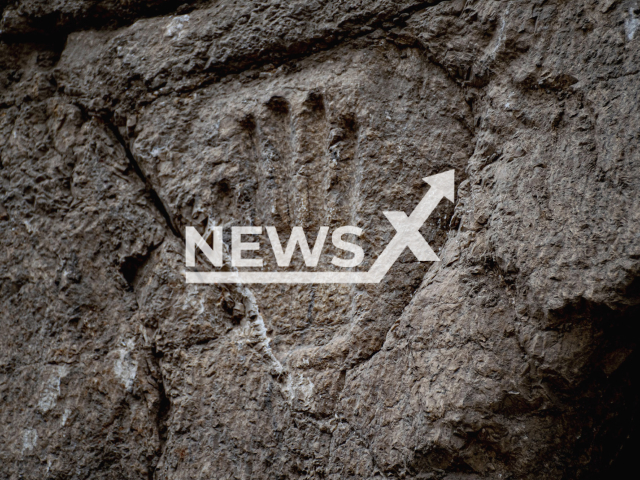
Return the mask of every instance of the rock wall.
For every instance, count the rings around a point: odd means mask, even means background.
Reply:
[[[0,41],[0,479],[283,479],[287,478],[368,479],[539,479],[614,478],[635,462],[639,400],[637,344],[640,297],[640,6],[636,0],[277,1],[65,0],[3,0]],[[367,270],[395,233],[382,211],[401,210],[409,214],[428,189],[422,178],[453,168],[456,173],[456,204],[443,200],[420,231],[443,261],[421,262],[407,249],[379,285],[202,285],[185,283],[184,234],[188,225],[204,233],[219,225],[273,225],[282,233],[301,225],[314,238],[320,226],[358,225]],[[320,260],[324,267],[336,252],[327,247]],[[265,270],[276,269],[275,259],[265,253]],[[304,269],[302,258],[295,254],[292,269]],[[212,268],[202,257],[199,270]]]

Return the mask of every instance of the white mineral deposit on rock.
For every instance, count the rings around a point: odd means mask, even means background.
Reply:
[[[124,347],[118,350],[117,351],[117,357],[113,369],[115,374],[125,387],[127,391],[131,391],[132,387],[137,375],[138,363],[132,355],[135,345],[134,339],[127,339],[124,343]]]

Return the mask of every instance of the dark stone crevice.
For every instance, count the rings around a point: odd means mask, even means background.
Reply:
[[[148,475],[148,480],[154,480],[158,461],[163,456],[168,435],[168,423],[171,407],[171,403],[166,393],[160,362],[163,356],[162,352],[158,351],[154,344],[151,348],[151,361],[155,372],[154,379],[156,384],[158,396],[157,406],[152,413],[155,417],[155,424],[158,437],[158,449],[149,466]]]
[[[251,79],[259,77],[260,69],[266,66],[278,67],[294,64],[315,54],[331,50],[351,41],[361,39],[380,29],[389,35],[389,40],[393,41],[397,34],[391,34],[391,30],[403,27],[407,18],[416,13],[451,0],[433,0],[415,4],[396,12],[389,12],[361,18],[338,25],[334,30],[326,31],[320,36],[287,44],[278,43],[261,49],[254,54],[246,52],[237,58],[228,58],[222,65],[215,65],[207,61],[204,66],[188,73],[193,79],[165,92],[155,91],[152,101],[142,95],[132,94],[129,99],[135,98],[137,107],[147,105],[167,96],[185,96],[219,82],[226,77],[243,74]],[[446,68],[442,66],[449,77],[453,78]],[[425,49],[418,41],[415,46]],[[151,92],[145,86],[144,91]],[[431,62],[440,67],[437,62]]]
[[[168,15],[173,13],[186,14],[211,2],[207,0],[155,0],[140,2],[114,2],[110,0],[90,0],[85,2],[75,11],[64,12],[56,11],[28,16],[29,12],[21,12],[18,8],[18,13],[24,13],[28,15],[18,15],[22,18],[18,25],[5,24],[4,31],[0,31],[0,40],[7,43],[32,43],[37,39],[46,43],[52,40],[65,39],[68,35],[77,31],[90,30],[113,30],[127,26],[140,19]],[[7,1],[2,1],[0,5],[0,12],[6,8]]]
[[[214,82],[225,76],[259,68],[270,63],[277,66],[293,61],[302,59],[319,52],[330,50],[350,40],[365,37],[377,29],[388,32],[393,29],[404,25],[407,18],[416,13],[426,9],[435,7],[440,4],[451,0],[432,0],[424,2],[419,2],[401,10],[390,12],[379,12],[375,15],[364,16],[339,23],[333,30],[328,30],[320,36],[286,44],[275,43],[269,48],[263,48],[253,54],[243,54],[237,58],[230,57],[223,65],[213,65],[209,62],[205,65],[204,72],[215,74],[215,78],[203,80],[208,84]]]
[[[140,273],[148,261],[152,253],[157,247],[157,245],[152,245],[147,251],[142,254],[135,254],[124,258],[120,265],[120,272],[132,289],[136,282],[140,277]]]
[[[131,167],[142,181],[145,185],[145,189],[155,207],[164,219],[167,227],[172,233],[176,237],[181,240],[185,239],[176,226],[170,213],[151,182],[145,174],[138,163],[124,138],[116,126],[108,119],[101,117],[101,119],[111,132],[123,148]]]

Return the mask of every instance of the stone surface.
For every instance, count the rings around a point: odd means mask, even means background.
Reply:
[[[257,478],[505,479],[617,478],[637,451],[637,320],[640,308],[640,109],[639,5],[633,0],[580,0],[575,2],[524,0],[230,2],[20,0],[3,3],[0,39],[0,325],[0,478]],[[276,226],[284,241],[292,226],[303,226],[314,243],[319,227],[359,226],[367,270],[395,233],[382,211],[411,211],[429,189],[422,178],[451,169],[456,171],[456,203],[443,200],[420,231],[443,261],[420,263],[407,249],[379,285],[186,285],[183,232],[192,225],[202,233],[223,224],[227,244],[231,225]],[[266,237],[261,237],[264,270],[277,269]],[[334,251],[327,244],[317,269],[328,271]],[[306,268],[298,251],[290,269]],[[212,268],[205,258],[198,259],[198,270]]]

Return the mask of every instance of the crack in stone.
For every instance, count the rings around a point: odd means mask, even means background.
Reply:
[[[165,204],[136,160],[127,143],[115,125],[108,119],[101,117],[101,119],[109,129],[120,144],[124,150],[130,165],[145,185],[145,189],[151,198],[153,204],[164,219],[169,230],[179,239],[184,240],[184,238],[174,223],[172,215],[169,212]]]

